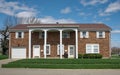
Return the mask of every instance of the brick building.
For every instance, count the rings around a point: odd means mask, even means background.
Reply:
[[[94,53],[98,53],[103,55],[103,57],[110,57],[110,46],[111,28],[104,24],[21,24],[15,26],[9,30],[10,32],[9,49],[9,54],[10,58],[51,58],[64,58],[63,56],[65,52],[68,54],[68,58],[78,58],[78,54]]]

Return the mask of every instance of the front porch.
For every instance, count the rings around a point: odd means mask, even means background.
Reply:
[[[64,53],[67,53],[68,54],[68,58],[76,58],[77,60],[78,56],[78,29],[76,28],[63,28],[61,29],[57,28],[59,29],[53,28],[52,29],[50,28],[45,29],[41,28],[43,29],[37,28],[30,28],[29,31],[29,58],[37,58],[35,57],[40,58],[58,58],[62,59],[64,57]]]

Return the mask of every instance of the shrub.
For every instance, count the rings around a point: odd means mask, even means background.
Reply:
[[[78,58],[80,59],[84,57],[83,56],[82,54],[78,54]]]
[[[102,57],[102,55],[100,54],[85,54],[84,53],[83,58],[88,59],[101,59]]]

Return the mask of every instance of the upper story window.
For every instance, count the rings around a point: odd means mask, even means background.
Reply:
[[[70,38],[70,32],[63,32],[62,38]]]
[[[16,38],[24,38],[24,32],[16,32]]]
[[[100,31],[96,32],[97,39],[98,38],[105,38],[105,32],[103,31]]]
[[[99,53],[99,44],[86,44],[86,53]]]
[[[39,38],[44,38],[44,32],[39,32]]]
[[[87,31],[84,31],[80,32],[80,38],[89,38],[89,32]]]

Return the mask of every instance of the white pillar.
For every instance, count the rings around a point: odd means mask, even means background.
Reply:
[[[29,58],[31,58],[31,30],[29,30]]]
[[[44,57],[46,60],[46,50],[47,38],[47,30],[44,30]]]
[[[76,43],[75,41],[76,45],[76,59],[78,59],[78,30],[76,28],[75,33],[76,38],[75,36],[76,40],[75,38]]]
[[[60,30],[60,59],[62,59],[62,30]]]

